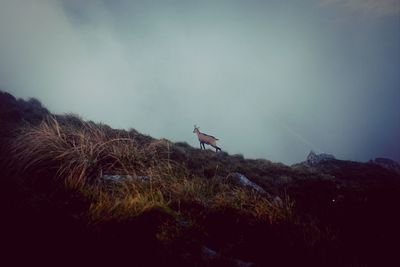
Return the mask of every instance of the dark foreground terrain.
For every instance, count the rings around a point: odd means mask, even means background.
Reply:
[[[77,265],[90,264],[109,264],[113,266],[360,266],[399,266],[399,232],[400,176],[397,170],[375,162],[363,163],[331,159],[314,164],[303,163],[289,166],[262,159],[254,160],[246,159],[241,156],[196,149],[186,144],[155,139],[132,130],[117,130],[104,125],[85,121],[74,115],[53,115],[36,99],[18,100],[9,94],[0,92],[0,158],[1,260],[16,265],[21,263],[33,265],[40,263],[56,266],[65,263]]]

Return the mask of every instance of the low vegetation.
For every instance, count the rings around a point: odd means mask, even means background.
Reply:
[[[93,220],[99,221],[112,219],[119,220],[128,217],[139,215],[145,211],[156,207],[173,212],[180,212],[174,209],[184,203],[194,202],[207,209],[229,207],[243,213],[248,213],[261,220],[268,220],[272,223],[279,219],[284,220],[290,219],[292,205],[289,198],[283,198],[287,201],[275,204],[252,190],[231,185],[224,177],[216,177],[209,179],[192,174],[190,170],[169,158],[171,143],[165,140],[153,140],[145,144],[138,144],[137,140],[128,133],[123,131],[115,133],[101,126],[75,118],[79,126],[57,120],[54,116],[49,116],[37,126],[29,125],[18,129],[19,133],[11,144],[10,167],[21,174],[47,170],[58,183],[64,183],[67,189],[76,190],[91,200],[89,215]],[[107,176],[116,177],[110,180]]]
[[[249,160],[240,155],[229,155],[224,152],[201,151],[183,143],[176,143],[143,135],[134,130],[115,130],[106,125],[85,121],[73,114],[51,115],[35,98],[28,101],[18,100],[5,93],[0,93],[1,147],[0,159],[1,207],[4,213],[4,238],[11,252],[42,255],[40,251],[46,250],[50,254],[73,259],[79,258],[101,263],[107,260],[114,264],[129,261],[132,265],[157,266],[291,266],[295,263],[304,266],[372,266],[393,260],[393,249],[389,243],[398,239],[398,221],[394,213],[400,198],[400,176],[375,165],[343,161],[336,161],[312,167],[302,164],[291,167],[261,159]],[[233,178],[236,173],[241,173],[263,188],[265,193],[245,186]]]

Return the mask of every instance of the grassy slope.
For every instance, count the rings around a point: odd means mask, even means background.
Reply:
[[[104,261],[142,263],[146,265],[168,264],[194,266],[223,265],[236,267],[238,259],[260,265],[289,266],[294,263],[311,266],[372,266],[396,259],[391,243],[397,240],[399,231],[396,211],[400,198],[400,176],[375,165],[344,161],[334,161],[311,168],[301,165],[290,167],[265,160],[248,160],[240,156],[195,149],[184,143],[174,143],[145,136],[135,131],[114,130],[107,126],[84,121],[73,115],[52,116],[37,100],[22,101],[0,92],[1,151],[0,156],[1,207],[3,211],[4,241],[9,249],[6,254],[16,253],[23,260],[22,255],[31,254],[32,259],[45,260],[51,255],[57,255],[64,260],[85,259],[92,263]],[[242,173],[264,188],[269,194],[263,195],[237,185],[232,177],[233,172]],[[105,181],[100,177],[106,174],[129,175],[134,178],[119,182]],[[222,255],[214,259],[206,259],[201,252],[205,245]],[[273,201],[273,196],[279,196],[283,201]],[[146,182],[141,181],[139,177],[150,177]]]

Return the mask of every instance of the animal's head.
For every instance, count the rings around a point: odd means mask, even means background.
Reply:
[[[193,133],[198,133],[199,131],[199,126],[198,128],[195,124],[194,127]]]

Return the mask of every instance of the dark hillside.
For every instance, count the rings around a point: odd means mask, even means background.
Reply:
[[[377,164],[337,160],[324,161],[312,166],[305,164],[288,166],[263,159],[246,159],[242,156],[196,149],[183,142],[173,143],[164,139],[159,140],[142,134],[135,130],[117,130],[105,125],[85,121],[74,115],[53,115],[36,99],[22,100],[0,91],[0,207],[2,211],[1,225],[2,259],[33,264],[41,262],[56,265],[66,262],[84,264],[109,263],[116,266],[129,264],[135,266],[384,266],[395,266],[400,262],[396,253],[400,221],[397,210],[400,203],[400,174]]]

